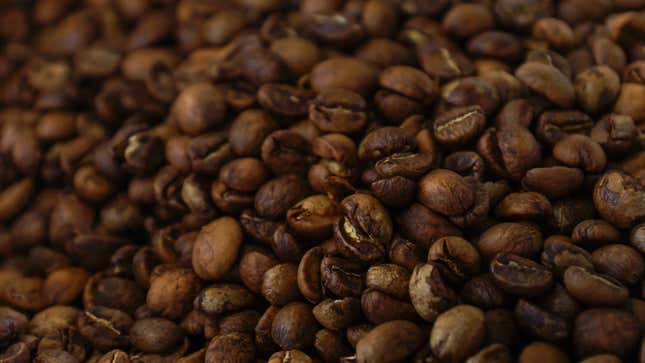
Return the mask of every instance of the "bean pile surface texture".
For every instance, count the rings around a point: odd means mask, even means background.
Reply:
[[[0,363],[645,363],[645,0],[0,0]]]

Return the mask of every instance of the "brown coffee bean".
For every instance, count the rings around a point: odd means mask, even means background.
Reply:
[[[427,321],[433,322],[439,314],[453,306],[457,303],[457,296],[450,286],[445,283],[438,267],[432,264],[420,264],[415,267],[410,278],[409,285],[409,293],[411,301],[418,314]]]
[[[535,168],[528,170],[526,174],[522,180],[522,184],[525,188],[539,192],[550,198],[559,198],[567,195],[576,190],[582,185],[584,176],[581,170],[576,168],[570,168],[559,166],[552,166],[554,167]]]
[[[619,94],[614,105],[614,112],[620,114],[629,116],[637,123],[642,122],[645,118],[645,109],[642,102],[632,102],[632,100],[640,100],[645,92],[645,84],[629,83],[623,83]]]
[[[469,41],[467,46],[468,52],[474,55],[482,57],[489,57],[496,58],[501,60],[510,61],[516,60],[520,58],[522,54],[522,46],[519,40],[513,35],[509,33],[498,31],[486,31],[473,36]]]
[[[191,310],[193,301],[196,296],[201,289],[202,283],[194,272],[189,268],[177,268],[164,265],[160,265],[155,268],[151,276],[149,289],[147,293],[146,304],[153,311],[164,317],[171,319],[177,319],[183,316]]]
[[[641,223],[633,227],[630,234],[630,240],[631,245],[637,249],[642,253],[645,249],[644,250],[645,242],[645,224]]]
[[[42,310],[35,314],[29,322],[29,333],[39,337],[43,337],[51,334],[66,327],[73,326],[76,321],[78,316],[82,313],[79,309],[69,306],[53,306]]]
[[[207,314],[220,314],[249,307],[253,304],[254,300],[252,293],[242,286],[235,284],[215,284],[203,289],[195,299],[194,304],[195,309],[200,310]]]
[[[410,278],[410,274],[408,270],[400,266],[393,264],[382,264],[370,267],[365,274],[365,284],[367,288],[375,289],[399,299],[404,300],[408,298],[408,290],[407,286]]]
[[[459,107],[463,107],[473,105],[479,105],[486,115],[491,115],[496,111],[500,103],[500,99],[496,87],[484,79],[479,77],[465,77],[451,82],[444,85],[441,90],[441,99],[444,106],[448,108]]]
[[[48,299],[46,299],[42,291],[44,282],[43,279],[36,277],[28,277],[22,276],[18,275],[3,283],[2,288],[0,288],[0,300],[6,304],[22,310],[33,311],[40,311],[50,303]]]
[[[340,214],[340,209],[336,202],[324,195],[313,195],[302,200],[290,208],[287,212],[287,222],[292,230],[297,234],[306,238],[310,238],[318,240],[325,239],[331,236],[333,230],[333,226]]]
[[[568,321],[564,318],[544,310],[524,299],[520,299],[515,308],[515,316],[520,326],[525,330],[541,339],[552,341],[560,341],[568,336],[570,328]]]
[[[219,179],[225,183],[229,188],[243,192],[253,192],[259,188],[268,178],[268,172],[260,160],[253,158],[238,158],[222,166],[219,173]]]
[[[220,278],[231,269],[237,258],[242,240],[242,231],[239,223],[229,217],[223,217],[213,221],[204,228],[197,237],[193,250],[193,267],[197,275],[206,280],[215,280]]]
[[[537,263],[522,257],[508,253],[500,253],[491,261],[490,268],[494,281],[503,289],[512,294],[522,296],[534,296],[539,295],[550,289],[553,283],[553,274],[543,266]]]
[[[532,33],[535,38],[546,41],[555,48],[563,49],[564,48],[569,48],[575,44],[574,33],[572,29],[566,22],[556,18],[541,18],[534,23],[532,27]]]
[[[387,118],[393,122],[401,122],[410,116],[424,113],[424,108],[432,103],[438,92],[437,84],[425,73],[409,66],[392,66],[384,70],[379,77],[379,81],[381,88],[375,95],[376,106]]]
[[[508,124],[498,129],[494,128],[490,128],[484,131],[477,144],[477,150],[479,155],[485,160],[487,167],[500,176],[520,180],[528,170],[539,165],[541,158],[541,154],[539,146],[533,135],[528,130],[521,126]]]
[[[568,108],[572,107],[575,102],[575,90],[570,80],[561,72],[555,67],[536,62],[527,62],[522,65],[516,70],[515,75],[533,91],[545,97],[559,107]]]
[[[477,249],[483,258],[490,261],[499,253],[512,253],[524,257],[533,257],[542,249],[543,239],[542,233],[534,225],[527,223],[500,223],[491,227],[483,232],[476,243]]]
[[[140,306],[144,304],[145,300],[145,296],[144,292],[136,282],[128,279],[115,277],[105,277],[98,273],[91,277],[86,284],[83,294],[83,302],[86,308],[90,308],[96,306],[102,306],[122,310],[127,313],[132,314]]]
[[[262,295],[267,301],[276,306],[283,306],[290,302],[298,300],[301,296],[296,284],[297,266],[290,263],[275,265],[264,273],[261,289]]]
[[[306,299],[312,303],[317,303],[321,301],[323,297],[322,284],[322,277],[321,264],[324,254],[322,247],[314,247],[304,254],[298,266],[297,277],[297,281],[298,287],[301,293]]]
[[[484,313],[478,308],[468,305],[459,305],[439,315],[432,329],[430,339],[430,346],[434,354],[443,361],[450,362],[459,362],[476,352],[484,340],[485,333],[484,318]]]
[[[579,111],[547,111],[542,113],[538,119],[538,123],[536,131],[536,135],[543,141],[550,145],[554,145],[563,139],[570,135],[579,134],[588,134],[593,126],[593,122],[589,116]]]
[[[448,32],[460,38],[467,38],[493,28],[495,23],[494,16],[490,8],[482,4],[472,3],[456,4],[450,8],[443,18],[442,27]]]
[[[361,95],[348,89],[336,88],[322,90],[315,99],[309,104],[309,118],[321,131],[348,133],[355,132],[363,128],[366,122],[366,103]]]
[[[193,138],[188,144],[187,149],[187,153],[191,163],[192,171],[198,173],[212,175],[217,173],[222,165],[229,161],[232,157],[232,150],[231,146],[227,141],[227,135],[222,132],[200,134]]]
[[[438,142],[450,146],[455,146],[469,144],[482,132],[486,122],[482,107],[476,106],[467,106],[465,107],[456,107],[440,115],[433,123],[434,134]]]
[[[336,331],[344,329],[359,319],[361,312],[361,304],[359,299],[351,297],[345,297],[347,298],[333,300],[329,299],[324,300],[315,306],[312,311],[317,321],[325,328]]]
[[[223,121],[226,113],[226,105],[223,94],[220,89],[206,83],[196,83],[183,90],[177,97],[174,103],[172,112],[177,121],[178,126],[185,132],[192,135],[196,135],[212,129]]]
[[[560,200],[553,203],[553,215],[549,223],[558,233],[571,233],[577,224],[587,219],[595,217],[596,212],[593,205],[589,200],[577,197],[572,197]]]
[[[460,294],[461,298],[474,305],[483,308],[497,308],[509,305],[511,301],[510,297],[494,283],[493,277],[489,274],[482,274],[474,277],[466,282],[463,287]]]
[[[143,352],[152,353],[160,353],[169,351],[180,343],[184,336],[184,334],[180,327],[168,320],[160,318],[148,318],[137,320],[132,326],[129,331],[129,338],[132,345]]]
[[[423,205],[418,203],[414,203],[409,207],[400,212],[397,216],[396,220],[404,235],[414,242],[425,248],[429,247],[432,242],[441,237],[448,236],[461,236],[461,231],[450,222],[432,211]]]
[[[636,351],[639,340],[639,333],[640,329],[634,317],[629,313],[624,311],[612,309],[590,309],[579,314],[574,323],[573,332],[573,342],[576,353],[580,356],[585,356],[604,353],[614,354],[620,357],[624,357]]]
[[[480,269],[480,255],[473,245],[464,239],[459,237],[454,236],[452,237],[444,237],[439,239],[432,244],[428,253],[428,262],[434,264],[441,272],[442,276],[454,282],[460,283],[465,281],[470,277],[478,273]]]
[[[357,257],[363,261],[371,261],[382,259],[385,255],[385,246],[391,241],[393,225],[389,214],[377,199],[367,194],[357,193],[347,197],[341,202],[340,206],[343,211],[344,216],[334,224],[334,236],[338,247],[346,257]]]
[[[370,64],[356,58],[342,57],[327,60],[317,64],[313,69],[311,75],[311,82],[312,88],[318,92],[335,88],[344,88],[358,93],[365,96],[371,93],[376,87],[378,83],[378,72],[376,68]]]
[[[261,186],[255,196],[255,210],[262,216],[271,219],[277,219],[286,213],[288,209],[296,203],[304,198],[308,192],[308,187],[305,180],[293,174],[288,174],[270,180]]]
[[[362,267],[358,263],[351,260],[337,257],[326,256],[321,259],[320,269],[321,279],[323,288],[335,295],[342,297],[359,297],[364,287],[364,283]]]
[[[594,306],[613,305],[619,305],[625,302],[629,296],[628,290],[620,282],[609,276],[605,275],[577,266],[569,266],[564,274],[564,283],[567,290],[574,298],[586,304]]]
[[[424,71],[429,74],[432,78],[444,80],[473,75],[475,70],[474,66],[470,60],[451,43],[443,44],[450,41],[442,39],[438,41],[428,41],[421,44],[417,49],[417,55],[421,66]]]
[[[20,335],[26,332],[29,321],[25,315],[9,307],[0,307],[0,342],[3,347],[7,345]]]
[[[244,156],[259,156],[261,151],[261,146],[266,136],[278,128],[277,124],[266,111],[256,109],[242,111],[233,121],[229,130],[229,141],[231,148],[237,155]]]
[[[507,195],[496,207],[495,214],[498,218],[517,220],[533,220],[537,221],[544,220],[552,214],[552,206],[548,199],[542,194],[534,192],[524,192],[522,193],[512,193]]]
[[[130,328],[134,322],[130,316],[119,310],[100,307],[96,307],[80,314],[76,323],[79,333],[94,347],[98,349],[105,350],[120,348],[125,348],[130,344],[127,335]]]
[[[567,355],[554,345],[546,342],[533,342],[525,347],[520,354],[518,359],[518,363],[536,363],[546,359],[549,361],[556,363],[565,363],[569,362]]]
[[[424,338],[424,334],[420,328],[412,322],[401,320],[396,320],[381,324],[376,327],[359,340],[356,346],[356,362],[365,363],[375,361],[398,361],[410,356],[422,345]]]
[[[279,115],[291,117],[303,116],[307,114],[308,106],[315,95],[309,91],[298,88],[285,84],[277,84],[266,84],[259,88],[257,95],[259,103],[267,110]]]
[[[273,320],[271,328],[271,335],[276,343],[283,349],[302,349],[311,346],[314,342],[315,334],[318,329],[318,325],[312,313],[311,306],[298,302],[294,302],[280,309]]]
[[[628,228],[639,220],[644,212],[642,207],[645,200],[645,191],[642,186],[632,177],[623,173],[615,171],[610,171],[602,176],[595,185],[593,195],[594,204],[599,212],[604,218],[618,227],[623,228]]]
[[[645,263],[640,253],[633,248],[626,245],[618,244],[611,244],[597,249],[591,254],[595,267],[599,272],[610,276],[622,283],[626,285],[633,285],[640,281],[645,271]]]
[[[553,155],[555,159],[569,167],[579,167],[585,171],[591,173],[596,173],[600,172],[604,169],[606,162],[606,157],[603,149],[595,142],[586,136],[580,135],[571,135],[557,142],[553,149]]]
[[[11,185],[0,193],[0,220],[8,220],[12,218],[26,207],[34,191],[34,182],[30,179],[24,179]]]
[[[466,363],[482,363],[486,362],[493,363],[508,363],[512,361],[511,354],[509,350],[505,345],[501,344],[492,344],[485,348],[484,348],[474,355],[473,355],[466,360]]]
[[[633,120],[628,116],[613,114],[609,114],[596,123],[590,134],[591,139],[601,145],[607,154],[612,155],[623,155],[629,152],[634,145],[637,132]]]
[[[467,180],[456,173],[448,170],[442,169],[430,172],[423,177],[420,181],[419,201],[432,210],[449,216],[462,215],[473,205],[475,197],[475,193],[473,185]]]
[[[27,345],[23,342],[18,342],[9,346],[0,356],[0,361],[11,363],[26,363],[30,362],[31,357],[31,353]]]
[[[617,73],[610,67],[603,65],[598,65],[587,69],[583,71],[576,76],[575,83],[576,96],[581,107],[588,113],[595,114],[608,108],[617,97],[620,90],[620,79]]]
[[[558,240],[554,240],[545,245],[541,255],[541,261],[543,265],[551,269],[558,275],[562,275],[569,266],[578,266],[589,269],[593,269],[594,265],[591,254],[582,248],[570,243]]]
[[[398,320],[417,320],[418,316],[413,305],[408,302],[397,299],[378,290],[368,288],[363,293],[361,297],[361,307],[363,314],[371,323],[378,324],[389,321]]]
[[[208,345],[205,355],[204,362],[211,363],[227,361],[246,362],[253,362],[255,359],[255,350],[253,342],[250,336],[244,333],[232,332],[233,333],[219,334],[213,338]]]
[[[90,276],[86,271],[80,268],[69,267],[65,267],[52,271],[46,278],[42,286],[44,298],[51,303],[57,305],[64,305],[70,303],[79,297],[86,283]]]
[[[538,305],[544,309],[554,314],[568,319],[576,316],[580,312],[581,306],[567,291],[563,285],[556,283],[552,291],[538,300]]]

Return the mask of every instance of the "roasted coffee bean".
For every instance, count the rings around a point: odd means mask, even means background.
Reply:
[[[578,300],[586,304],[594,306],[604,306],[619,305],[625,302],[629,295],[627,288],[612,277],[577,266],[571,266],[566,269],[563,277],[565,286],[570,294]]]
[[[98,349],[105,350],[128,347],[129,343],[128,336],[128,331],[133,323],[132,318],[127,314],[119,310],[100,307],[96,307],[80,314],[76,323],[79,333],[94,347]]]
[[[388,213],[378,200],[367,194],[357,194],[344,198],[340,205],[343,212],[344,216],[334,224],[334,235],[337,245],[341,252],[349,257],[356,257],[363,261],[372,261],[382,259],[385,255],[385,247],[391,240],[393,227],[391,219]]]
[[[326,256],[321,259],[320,270],[322,286],[328,291],[335,295],[342,297],[348,297],[352,296],[356,297],[360,296],[364,286],[363,272],[361,266],[357,263],[350,260],[337,257]]]
[[[425,338],[424,334],[418,326],[411,322],[403,320],[396,320],[381,324],[373,329],[359,340],[356,346],[356,360],[359,362],[384,361],[397,361],[410,356],[422,345]],[[397,343],[393,345],[389,345],[393,342]]]
[[[477,144],[477,151],[485,160],[487,167],[490,167],[493,172],[500,176],[518,180],[522,178],[528,170],[538,165],[541,159],[541,154],[539,146],[533,135],[528,130],[519,125],[507,124],[498,129],[491,128],[484,131]]]
[[[524,299],[520,299],[515,308],[515,316],[520,326],[525,330],[541,339],[552,341],[560,341],[568,336],[570,328],[567,320],[550,312],[546,311]]]
[[[543,293],[550,289],[553,283],[553,274],[543,266],[535,262],[519,256],[507,253],[500,253],[491,261],[490,268],[494,280],[501,288],[510,293],[521,296],[535,296]]]
[[[645,263],[640,253],[630,246],[619,244],[612,244],[594,250],[591,256],[596,269],[599,272],[610,276],[622,283],[626,285],[632,285],[640,281],[645,271]]]
[[[466,106],[464,107],[456,107],[442,114],[434,121],[433,125],[434,135],[438,142],[450,146],[457,146],[470,144],[483,130],[486,123],[486,119],[483,108],[476,106]]]
[[[184,336],[184,334],[180,327],[168,320],[160,318],[148,318],[138,320],[133,324],[129,331],[129,338],[132,345],[143,352],[152,353],[158,353],[167,352],[174,348],[180,343]]]
[[[554,344],[543,342],[533,342],[525,347],[521,352],[518,359],[518,362],[525,363],[530,363],[539,362],[546,359],[553,362],[562,363],[569,362],[567,355]]]
[[[482,257],[487,260],[491,260],[499,253],[512,253],[524,257],[532,257],[539,253],[543,245],[543,236],[539,229],[534,225],[527,223],[500,223],[491,227],[483,232],[476,243],[477,248]]]
[[[477,351],[484,340],[485,332],[485,321],[483,311],[471,305],[459,305],[439,315],[432,329],[430,337],[430,346],[434,354],[440,359],[447,362],[457,362],[462,361],[469,356]]]
[[[197,237],[193,250],[193,267],[197,275],[206,280],[214,280],[220,278],[231,269],[237,258],[242,240],[242,231],[239,223],[229,217],[222,217],[205,226]]]
[[[576,95],[573,85],[566,75],[556,68],[556,67],[537,62],[528,62],[521,65],[514,74],[532,90],[540,95],[545,97],[558,106],[565,108],[571,108],[574,104]]]
[[[441,216],[435,213],[420,203],[415,203],[410,206],[399,213],[396,219],[399,226],[403,234],[413,242],[424,248],[428,248],[436,239],[446,236],[458,236],[462,235],[461,231],[449,221]]]
[[[241,285],[231,284],[217,284],[204,288],[194,300],[194,307],[199,310],[207,314],[220,314],[241,309],[250,307],[254,301],[254,297],[251,292]]]
[[[276,343],[283,349],[301,349],[309,347],[314,343],[315,335],[318,325],[312,313],[309,305],[300,302],[296,302],[287,305],[278,311],[273,320],[271,327],[271,335]]]
[[[460,295],[463,300],[477,306],[484,308],[499,308],[509,305],[512,300],[509,295],[497,286],[490,274],[482,274],[474,277],[465,283],[461,291]]]
[[[528,170],[522,180],[522,184],[525,188],[539,192],[550,198],[560,198],[567,195],[576,190],[582,185],[584,176],[581,170],[576,168],[569,168],[561,166],[551,166],[553,167],[535,168]]]
[[[645,196],[645,190],[642,185],[629,175],[616,171],[610,171],[602,176],[595,185],[593,195],[594,204],[599,213],[608,221],[620,228],[627,228],[642,218],[644,212],[643,203]]]
[[[409,293],[411,301],[416,311],[421,317],[430,322],[434,321],[439,314],[457,304],[457,296],[450,286],[445,282],[438,267],[432,264],[420,264],[415,267],[410,278],[409,285]]]
[[[478,273],[480,269],[480,256],[476,248],[463,238],[454,236],[452,237],[444,237],[434,242],[431,246],[428,253],[428,262],[433,264],[441,271],[441,275],[450,280],[459,283],[463,282],[467,280]]]
[[[594,269],[594,263],[591,254],[582,248],[571,243],[558,240],[554,240],[544,244],[544,249],[541,255],[541,260],[542,264],[551,269],[558,275],[562,275],[569,266],[578,266],[589,269]]]
[[[209,363],[220,362],[228,360],[243,362],[253,361],[255,357],[255,351],[253,342],[250,336],[243,333],[234,332],[232,333],[225,333],[215,336],[208,345],[205,355],[204,361]]]
[[[573,328],[573,342],[576,353],[580,356],[585,356],[604,353],[613,354],[621,357],[625,357],[634,351],[638,343],[640,334],[640,329],[633,315],[627,312],[620,310],[601,308],[603,309],[590,309],[579,314],[575,320]]]

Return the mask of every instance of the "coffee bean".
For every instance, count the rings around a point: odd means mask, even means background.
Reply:
[[[532,296],[539,295],[550,289],[553,283],[553,274],[543,266],[525,258],[515,255],[507,253],[500,253],[491,262],[490,266],[491,272],[495,282],[503,289],[509,293],[521,296]]]
[[[411,301],[418,314],[426,320],[431,322],[435,320],[439,314],[457,304],[457,295],[452,289],[444,280],[438,267],[432,264],[420,264],[415,267],[410,278],[409,285],[409,292]]]
[[[619,310],[601,308],[603,309],[590,309],[583,312],[575,319],[573,330],[573,341],[575,350],[579,356],[585,356],[604,353],[614,354],[620,357],[624,357],[634,351],[638,343],[639,337],[639,328],[635,319],[630,313]]]
[[[207,280],[214,280],[221,277],[230,270],[237,257],[242,239],[242,232],[239,224],[231,218],[227,217],[223,217],[212,222],[203,229],[197,237],[193,251],[193,267],[197,275]]]
[[[280,309],[275,316],[271,328],[271,335],[276,343],[283,349],[302,349],[311,346],[314,342],[315,334],[318,328],[318,325],[312,313],[310,305],[298,302],[294,302]]]
[[[412,355],[423,342],[424,338],[424,334],[418,326],[411,322],[403,320],[396,320],[381,324],[376,327],[359,340],[356,346],[356,360],[359,362],[369,362],[378,360],[387,361],[395,361],[403,359]],[[395,341],[398,344],[390,345],[387,344]]]
[[[430,339],[430,346],[433,353],[443,361],[450,362],[459,362],[476,352],[483,342],[485,333],[484,318],[484,313],[478,308],[468,305],[459,305],[439,315],[432,329]]]
[[[629,295],[627,288],[623,286],[620,282],[609,276],[605,275],[577,266],[569,266],[564,274],[564,282],[568,292],[578,300],[586,304],[594,306],[613,305],[619,305],[626,301]]]

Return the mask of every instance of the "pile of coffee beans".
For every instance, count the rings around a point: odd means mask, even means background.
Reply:
[[[645,0],[64,0],[0,0],[0,363],[397,363],[645,363]]]

